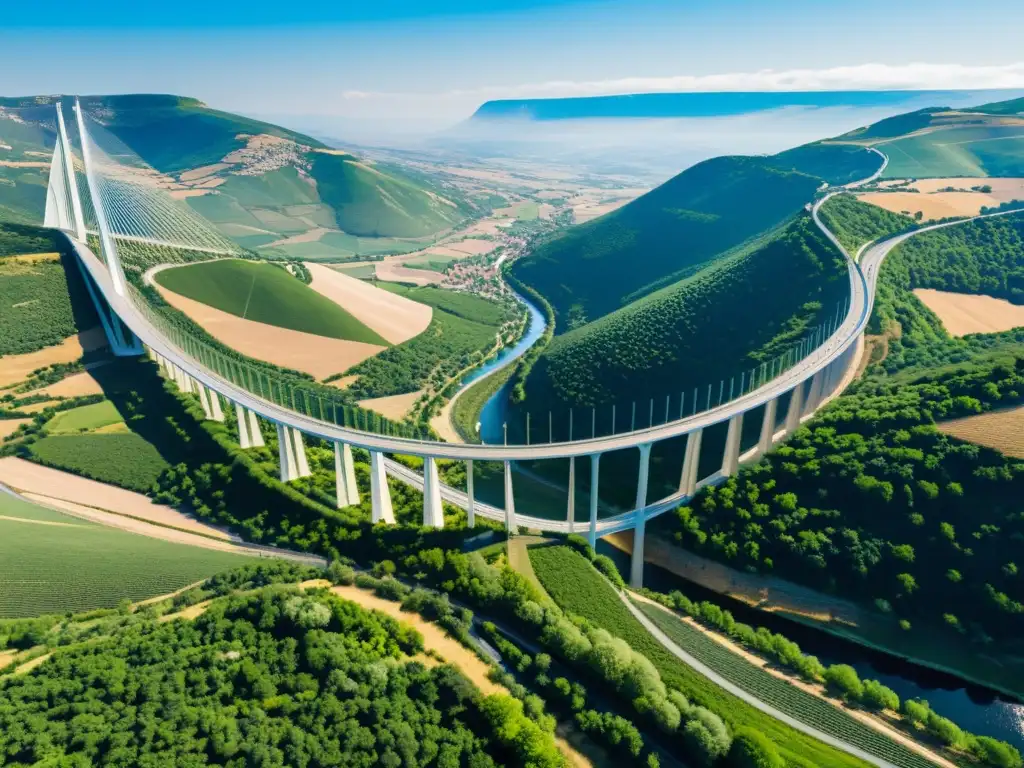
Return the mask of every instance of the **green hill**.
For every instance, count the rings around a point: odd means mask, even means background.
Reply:
[[[413,250],[417,243],[403,243],[401,239],[429,237],[452,227],[472,214],[474,208],[455,191],[422,174],[410,175],[395,167],[380,168],[350,154],[336,152],[312,137],[269,123],[213,109],[195,99],[169,95],[83,96],[83,108],[147,163],[181,183],[183,188],[204,189],[204,195],[187,197],[187,203],[247,248],[273,245],[276,255],[341,257],[381,250]],[[0,144],[12,147],[2,156],[26,165],[0,167],[0,220],[39,224],[44,210],[49,157],[55,142],[52,96],[0,100]],[[283,239],[318,228],[333,230],[321,244],[318,238],[296,244],[304,252],[292,254]],[[98,143],[108,149],[117,144],[99,135]],[[70,114],[70,99],[64,99],[65,115]]]
[[[683,279],[726,251],[780,224],[801,209],[824,182],[839,183],[869,176],[880,164],[878,156],[853,146],[809,145],[771,157],[719,157],[697,164],[619,210],[572,229],[517,261],[513,267],[513,276],[539,291],[551,304],[556,316],[556,333],[564,333],[613,312],[654,291]]]
[[[805,213],[788,223],[723,258],[709,269],[656,292],[590,324],[556,337],[538,360],[526,382],[524,408],[539,414],[551,409],[560,413],[571,405],[598,405],[660,398],[735,375],[776,354],[833,311],[848,289],[845,261]]]
[[[876,147],[889,157],[889,163],[884,173],[883,178],[966,177],[1014,177],[1024,175],[1024,117],[1018,117],[1024,110],[1024,99],[1015,99],[962,110],[935,107],[885,119],[869,126],[857,129],[836,139]]]
[[[166,289],[242,318],[275,326],[328,337],[389,346],[385,340],[337,304],[318,293],[277,265],[236,259],[223,259],[164,270],[156,274],[154,279]]]

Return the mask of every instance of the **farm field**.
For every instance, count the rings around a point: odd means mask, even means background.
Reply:
[[[997,450],[1008,456],[1024,459],[1024,406],[1012,409],[995,411],[974,416],[937,423],[937,428],[942,432],[963,440]]]
[[[155,503],[142,494],[14,457],[1,457],[0,462],[0,482],[19,491],[22,495],[45,497],[49,503],[62,501],[71,502],[83,502],[94,508],[123,516],[121,523],[127,525],[124,518],[150,522],[166,531],[168,527],[229,541],[234,537],[223,530],[195,519],[169,506]],[[101,515],[96,519],[107,519]]]
[[[154,484],[159,476],[169,465],[152,445],[133,432],[102,434],[93,433],[48,435],[33,443],[30,449],[37,460],[47,465],[67,470],[91,479],[109,483],[140,492],[148,491]]]
[[[80,330],[69,291],[69,281],[65,274],[65,269],[59,260],[29,263],[0,259],[0,355],[31,353],[61,342]],[[84,327],[91,327],[99,321],[89,316]]]
[[[978,215],[983,207],[991,208],[1016,200],[1024,200],[1024,178],[962,178],[954,177],[921,179],[905,187],[887,192],[868,192],[857,195],[859,199],[896,213],[907,213],[911,215],[920,212],[923,220],[927,220]],[[979,188],[988,188],[987,193]]]
[[[58,413],[44,425],[44,429],[51,434],[65,434],[100,429],[124,422],[123,418],[111,401],[103,401],[95,404],[82,406]]]
[[[747,661],[697,628],[662,608],[645,601],[633,600],[635,606],[678,646],[730,682],[791,717],[871,753],[881,756],[898,765],[931,765],[929,761],[919,762],[908,761],[905,749],[894,744],[892,739],[816,695],[772,674],[760,666]]]
[[[422,391],[418,390],[412,392],[362,400],[358,401],[358,405],[362,408],[374,411],[392,420],[399,421],[403,419],[422,395]]]
[[[349,312],[358,320],[392,344],[402,343],[423,332],[430,323],[433,312],[431,307],[392,292],[386,291],[338,271],[313,263],[305,264],[313,279],[310,286],[313,290]]]
[[[69,337],[53,345],[37,351],[28,353],[7,355],[0,357],[0,388],[23,381],[36,369],[59,363],[69,363],[78,360],[86,352],[103,348],[107,342],[101,327],[93,327],[88,330]]]
[[[864,765],[861,761],[821,743],[763,714],[712,683],[664,649],[629,612],[612,587],[582,556],[565,546],[531,547],[529,554],[535,573],[549,595],[565,610],[585,618],[627,642],[633,649],[647,657],[658,670],[666,685],[683,693],[686,697],[718,714],[734,730],[743,725],[759,730],[775,743],[786,759],[800,758],[816,766]],[[927,761],[905,763],[911,765],[931,766]]]
[[[185,314],[221,343],[249,357],[307,373],[319,379],[335,374],[372,357],[386,348],[382,345],[343,340],[288,329],[244,319],[169,291],[161,291],[162,296],[174,307]]]
[[[105,527],[53,512],[5,495],[0,497],[0,618],[24,617],[50,613],[77,612],[114,606],[122,599],[139,600],[173,591],[222,570],[244,564],[250,558],[229,553],[174,544]],[[8,519],[13,516],[64,525],[45,525]]]
[[[946,330],[953,336],[959,337],[974,333],[996,333],[1018,327],[1024,326],[1024,306],[1016,305],[1004,299],[1000,299],[989,296],[957,293],[925,288],[919,288],[912,291],[916,297],[938,316]]]
[[[386,346],[386,340],[333,301],[313,290],[281,268],[272,264],[235,259],[222,259],[163,270],[154,274],[154,281],[167,290],[238,317],[287,329],[343,340]]]

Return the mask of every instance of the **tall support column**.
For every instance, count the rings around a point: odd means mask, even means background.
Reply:
[[[694,495],[698,478],[703,428],[688,433],[679,489],[680,493],[690,497]]]
[[[792,391],[785,424],[785,432],[787,437],[794,433],[799,428],[803,402],[803,393],[804,383],[800,382]]]
[[[567,521],[569,534],[574,532],[575,506],[575,457],[570,457],[568,487],[567,514]]]
[[[383,454],[375,451],[370,451],[372,523],[382,522],[393,525],[395,522],[390,494],[388,486]]]
[[[735,475],[738,469],[741,443],[743,419],[743,412],[732,417],[729,422],[726,442],[723,454],[722,475],[728,477]]]
[[[236,403],[234,407],[236,417],[240,448],[247,449],[253,447],[246,418],[246,409],[242,406]]]
[[[822,397],[824,374],[824,370],[819,370],[812,378],[804,409],[803,415],[807,415],[813,413],[820,403]]]
[[[276,424],[277,432],[279,452],[280,478],[282,482],[290,482],[298,477],[298,472],[294,450],[294,445],[291,439],[290,430],[288,427],[282,424]]]
[[[423,493],[424,504],[423,513],[423,527],[444,528],[443,510],[440,487],[440,482],[436,462],[433,457],[425,457],[423,467],[424,488]]]
[[[599,492],[599,471],[601,454],[590,455],[591,475],[590,490],[589,521],[589,527],[588,540],[592,549],[596,549],[598,512]]]
[[[758,450],[761,455],[769,453],[772,448],[777,417],[777,398],[771,400],[766,404],[758,446]]]
[[[294,446],[294,452],[296,459],[296,464],[298,473],[297,477],[306,477],[312,474],[309,467],[302,434],[297,428],[290,428],[290,430]]]
[[[505,519],[507,532],[511,535],[516,527],[516,520],[513,485],[511,465],[511,461],[504,461],[504,479]]]
[[[260,427],[258,417],[254,411],[246,409],[249,426],[249,431],[251,447],[264,447],[265,444]]]
[[[475,504],[474,489],[473,460],[466,460],[466,490],[468,502],[467,505],[467,524],[469,528],[475,528]]]
[[[360,504],[360,498],[355,476],[354,463],[352,456],[351,446],[347,443],[335,442],[334,446],[335,458],[336,490],[336,503],[338,508]]]
[[[642,587],[643,582],[644,546],[646,519],[646,512],[650,457],[652,444],[648,443],[638,446],[640,453],[640,460],[635,510],[634,537],[631,564],[631,572],[630,583],[633,588],[638,589]]]
[[[204,416],[206,420],[213,420],[213,414],[209,399],[210,394],[205,386],[200,382],[196,381],[194,383],[197,389],[197,394],[204,412]]]
[[[207,388],[207,393],[211,409],[212,419],[219,422],[224,422],[225,418],[219,394],[211,389]]]

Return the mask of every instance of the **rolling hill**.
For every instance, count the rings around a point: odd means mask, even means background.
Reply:
[[[604,317],[657,290],[690,276],[721,254],[782,223],[802,208],[823,183],[843,183],[870,175],[880,164],[878,156],[857,147],[810,145],[769,157],[720,157],[697,164],[619,210],[572,229],[517,261],[512,268],[515,277],[540,292],[552,304],[556,317],[556,333],[564,333]]]
[[[83,96],[86,112],[149,164],[169,177],[170,188],[244,247],[264,249],[277,255],[341,257],[379,250],[411,250],[417,245],[402,241],[428,238],[467,218],[473,208],[451,188],[444,188],[421,176],[407,176],[394,166],[382,169],[348,153],[329,148],[314,138],[268,123],[213,109],[194,99],[168,95]],[[0,165],[0,218],[35,224],[42,218],[49,159],[56,136],[52,104],[57,97],[34,97],[21,99],[0,99],[0,158],[18,165]]]
[[[955,110],[948,107],[933,107],[889,118],[845,134],[834,140],[876,147],[888,155],[890,159],[883,178],[965,177],[1024,177],[1024,99],[1019,99],[985,104],[975,107]]]

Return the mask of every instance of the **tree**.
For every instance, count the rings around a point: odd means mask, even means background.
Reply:
[[[864,687],[856,672],[851,666],[843,664],[830,665],[825,671],[824,676],[826,687],[847,701],[854,702],[860,701],[864,693]]]
[[[733,768],[784,768],[785,764],[774,745],[759,731],[750,728],[744,727],[737,730],[728,757],[729,765]]]

